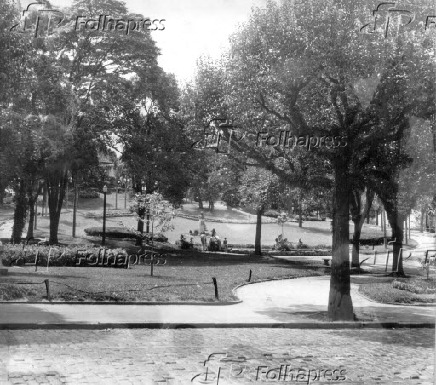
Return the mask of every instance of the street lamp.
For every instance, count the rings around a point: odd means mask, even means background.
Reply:
[[[118,208],[118,191],[120,184],[120,180],[118,180],[117,183],[116,188],[116,192],[115,207],[116,211]]]
[[[102,246],[106,245],[105,244],[106,232],[106,201],[107,187],[105,184],[103,188],[104,199],[104,203],[103,218],[103,229],[102,242]]]
[[[130,179],[125,177],[123,177],[124,187],[124,209],[128,208],[127,207],[127,193],[128,185],[130,181]]]

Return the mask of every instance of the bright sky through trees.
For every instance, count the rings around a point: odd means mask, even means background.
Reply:
[[[129,11],[142,14],[153,19],[164,19],[165,31],[154,31],[152,35],[162,53],[159,63],[166,72],[174,73],[179,81],[187,81],[193,76],[197,59],[200,55],[205,54],[218,58],[223,48],[228,47],[228,38],[232,32],[236,31],[237,25],[248,20],[252,6],[265,7],[266,0],[158,0],[153,1],[133,0],[124,0]],[[54,0],[50,2],[55,6],[65,7],[72,5],[72,0]],[[21,0],[22,8],[32,1]]]

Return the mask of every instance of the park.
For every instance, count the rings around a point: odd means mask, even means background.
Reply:
[[[169,358],[144,360],[163,365],[140,383],[217,383],[221,374],[250,382],[281,377],[291,358],[303,359],[291,367],[304,374],[295,381],[328,381],[326,373],[340,373],[340,379],[368,383],[427,380],[434,374],[428,339],[434,339],[434,310],[436,299],[436,58],[432,0],[397,3],[352,2],[337,0],[237,0],[233,10],[211,2],[206,8],[193,0],[182,10],[170,4],[145,9],[131,0],[76,0],[69,4],[56,0],[52,4],[8,1],[0,4],[0,168],[0,328],[39,340],[37,329],[52,330],[55,341],[68,327],[80,334],[79,351],[88,337],[92,352],[113,344],[139,350],[138,340],[150,338],[159,357],[169,328],[177,351]],[[378,359],[384,369],[369,375],[370,359],[360,357],[367,367],[358,369],[354,347],[369,339],[369,355],[386,354]],[[47,382],[51,374],[37,380],[34,371],[26,380],[19,364],[0,373],[0,383]],[[286,329],[304,329],[310,341],[332,338],[333,359],[325,345],[313,343],[314,353],[298,335],[290,342]],[[253,351],[262,357],[245,365],[258,370],[257,379],[245,372],[241,364]],[[205,367],[191,366],[177,349],[187,343],[192,358]],[[115,340],[95,338],[86,328],[101,332],[116,329]],[[263,357],[273,357],[268,343],[275,345],[282,355],[267,364]],[[405,358],[416,353],[426,361],[425,367],[409,361]],[[266,338],[255,342],[251,330],[265,329]],[[341,345],[346,353],[352,370],[341,365]],[[10,348],[15,342],[0,330],[0,340]],[[229,350],[230,357],[214,360],[213,353]],[[190,351],[193,335],[205,344]],[[173,375],[179,368],[185,376],[178,382]],[[145,329],[160,329],[152,339]],[[67,381],[81,384],[77,373]],[[234,359],[240,370],[225,366]],[[215,344],[205,349],[207,335]],[[290,352],[291,346],[300,352],[295,358]],[[185,367],[170,366],[180,359]],[[221,332],[226,343],[217,341]]]

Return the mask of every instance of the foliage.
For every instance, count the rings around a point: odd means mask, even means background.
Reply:
[[[131,238],[136,239],[137,237],[136,233],[130,230],[123,227],[107,227],[105,230],[106,237],[111,238]],[[89,236],[101,237],[103,233],[103,228],[101,227],[92,227],[90,228],[86,228],[85,227],[84,232]]]
[[[98,192],[97,191],[89,190],[79,190],[79,198],[88,198],[86,199],[95,198],[99,198],[100,196]]]
[[[134,202],[129,209],[137,215],[137,220],[143,222],[147,220],[146,217],[148,214],[152,226],[153,232],[161,232],[163,233],[174,228],[171,222],[174,218],[175,214],[173,205],[166,200],[164,198],[160,193],[156,192],[150,194],[135,194]]]
[[[25,263],[34,263],[36,254],[38,251],[38,266],[47,266],[47,260],[50,253],[49,266],[75,266],[77,253],[78,252],[98,255],[100,249],[93,246],[85,245],[81,245],[65,248],[55,248],[48,246],[30,246],[23,249],[23,245],[15,245],[8,244],[3,245],[2,258],[2,262],[3,266],[21,265]],[[107,249],[107,255],[119,255],[117,254],[127,255],[124,249]],[[51,252],[51,254],[49,250],[55,250]]]
[[[436,294],[436,280],[427,280],[421,279],[407,280],[403,279],[401,280],[394,280],[392,283],[392,287],[401,290],[406,290],[412,293],[419,294]]]
[[[415,302],[429,302],[427,303],[435,302],[435,299],[421,296],[419,294],[415,294],[405,290],[401,290],[393,287],[392,283],[373,283],[369,284],[362,284],[359,288],[359,292],[365,295],[371,299],[378,302],[390,304],[406,303],[411,304]]]

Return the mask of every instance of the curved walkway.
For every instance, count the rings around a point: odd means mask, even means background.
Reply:
[[[1,303],[0,308],[0,328],[27,327],[94,327],[98,328],[111,327],[171,327],[189,325],[200,327],[234,327],[238,326],[249,327],[292,325],[306,325],[311,324],[320,327],[332,324],[325,321],[329,289],[329,277],[324,276],[282,280],[246,285],[238,289],[237,293],[242,303],[230,305],[163,305],[53,304]],[[402,306],[381,304],[370,301],[359,294],[357,285],[352,284],[352,298],[356,315],[361,322],[420,324],[434,324],[436,313],[436,307]],[[432,246],[432,237],[420,238],[420,246]],[[429,243],[424,243],[426,239]]]

